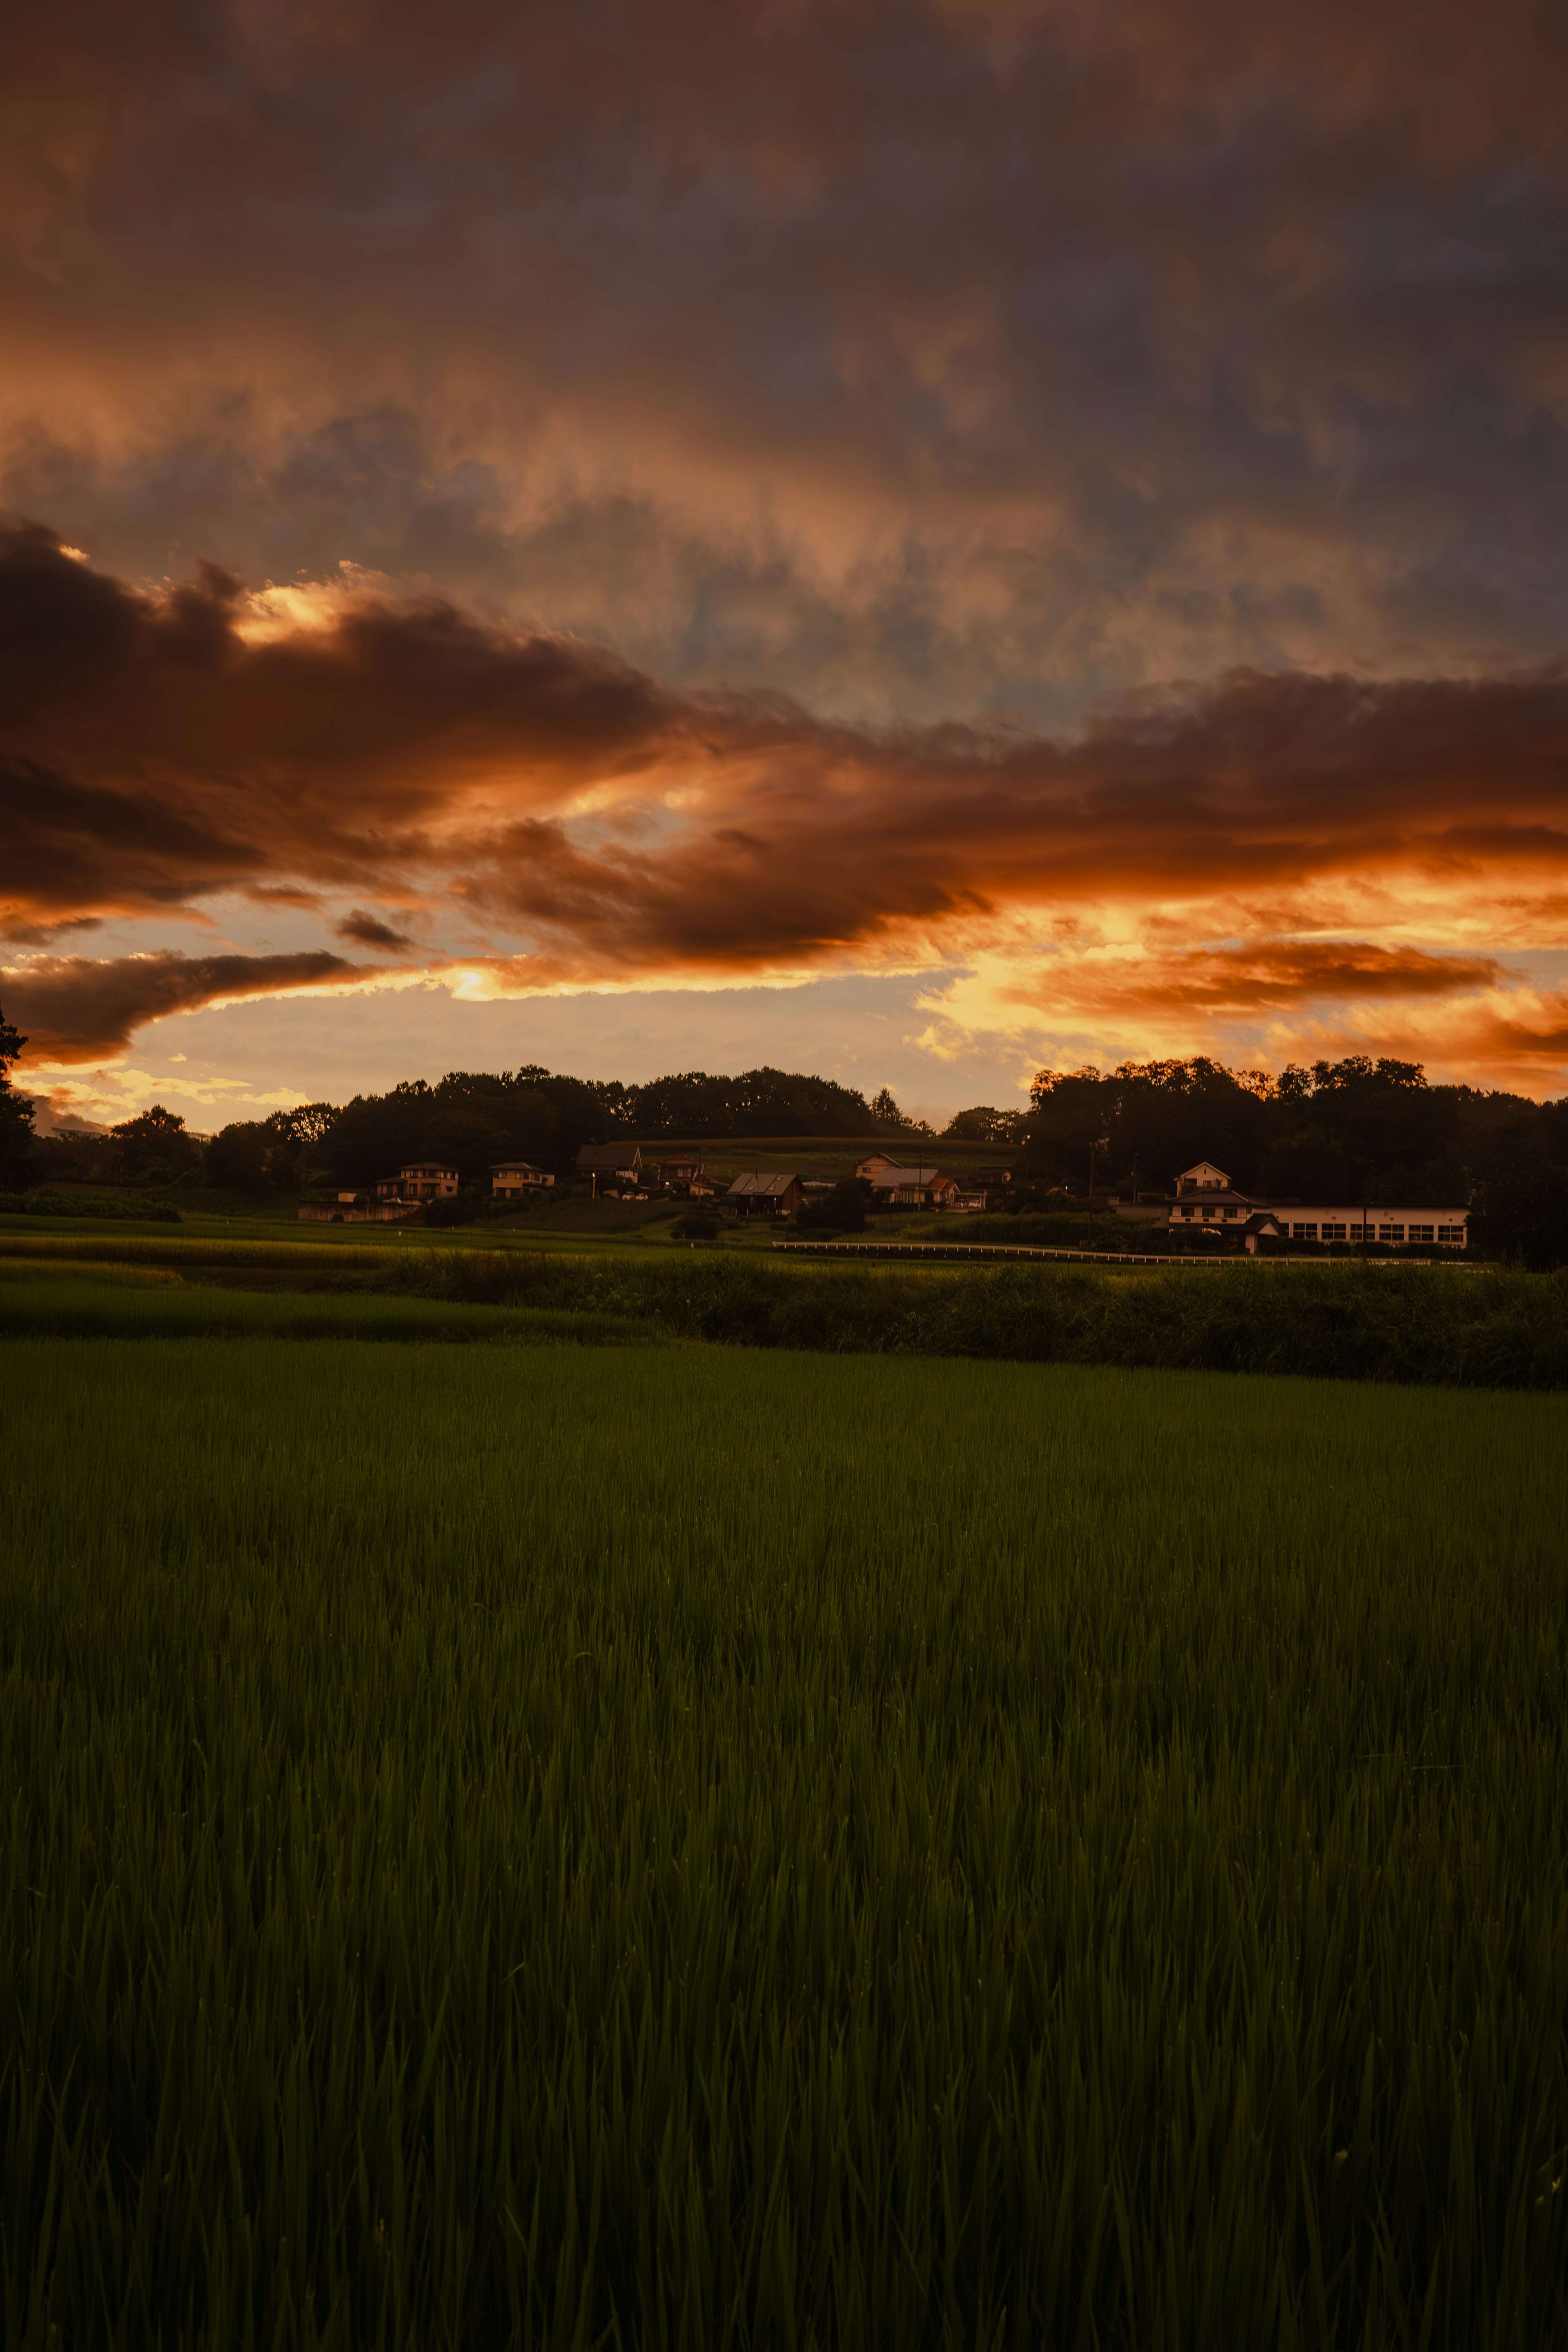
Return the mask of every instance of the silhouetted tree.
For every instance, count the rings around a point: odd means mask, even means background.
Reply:
[[[220,1189],[254,1192],[268,1191],[272,1182],[272,1157],[277,1141],[269,1121],[231,1122],[209,1140],[204,1154],[204,1174],[208,1184]]]
[[[942,1139],[975,1143],[989,1143],[1008,1149],[1025,1141],[1029,1115],[1022,1109],[1005,1109],[985,1106],[979,1106],[957,1113],[942,1131]]]
[[[157,1103],[145,1111],[113,1126],[110,1131],[115,1140],[117,1171],[127,1181],[150,1185],[173,1182],[196,1164],[197,1146],[187,1133],[184,1118]]]
[[[0,1013],[0,1188],[16,1191],[26,1184],[34,1139],[34,1103],[31,1097],[16,1089],[11,1082],[10,1067],[18,1058],[27,1040]]]

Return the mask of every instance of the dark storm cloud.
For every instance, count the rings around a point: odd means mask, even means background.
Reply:
[[[691,685],[754,678],[846,716],[1010,708],[1055,723],[1100,689],[1247,663],[1400,671],[1548,656],[1568,627],[1568,478],[1561,416],[1568,244],[1562,168],[1568,93],[1559,15],[1542,4],[1233,6],[699,4],[502,12],[478,0],[151,12],[30,0],[13,12],[0,160],[14,265],[0,279],[8,496],[57,521],[115,568],[157,575],[220,543],[252,582],[356,561],[487,611],[605,639],[639,665]]]
[[[0,783],[11,848],[0,889],[14,921],[60,920],[95,911],[151,912],[232,887],[310,880],[350,885],[376,871],[437,862],[421,825],[441,818],[464,787],[504,760],[513,797],[559,791],[563,782],[634,773],[674,730],[676,705],[655,686],[607,655],[551,640],[500,638],[438,603],[395,608],[371,601],[344,607],[329,628],[297,628],[253,644],[238,634],[234,581],[209,564],[196,583],[155,597],[135,593],[63,552],[49,532],[26,524],[0,535]]]
[[[338,936],[355,944],[391,952],[402,952],[410,949],[415,943],[410,934],[396,929],[364,909],[354,908],[334,926]]]
[[[310,986],[337,985],[375,976],[374,967],[355,967],[329,952],[253,956],[225,954],[192,958],[167,951],[110,960],[41,957],[4,971],[5,1013],[27,1037],[25,1064],[78,1065],[113,1057],[128,1045],[135,1031],[152,1021],[222,1002],[272,995]]]

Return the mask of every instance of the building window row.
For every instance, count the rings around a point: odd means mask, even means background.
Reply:
[[[1289,1227],[1291,1237],[1297,1240],[1346,1241],[1369,1241],[1374,1238],[1382,1243],[1437,1243],[1447,1245],[1463,1246],[1466,1239],[1465,1226],[1458,1224],[1403,1223],[1390,1223],[1373,1225],[1358,1223],[1296,1221]]]

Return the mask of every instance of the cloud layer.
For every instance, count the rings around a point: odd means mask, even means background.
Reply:
[[[1542,1088],[1568,1080],[1555,957],[1567,940],[1568,37],[1555,0],[1089,5],[1079,0],[614,0],[572,10],[497,10],[489,0],[221,0],[202,10],[16,0],[0,103],[0,507],[45,520],[0,543],[0,989],[32,1019],[36,1057],[112,1054],[148,1018],[247,992],[438,981],[468,996],[869,970],[931,973],[929,1052],[983,1033],[1045,1051],[1369,1042]]]
[[[490,626],[438,602],[400,603],[366,590],[278,608],[216,569],[158,593],[118,583],[30,525],[0,540],[0,798],[8,845],[5,915],[15,939],[36,946],[80,923],[197,917],[235,892],[406,962],[409,909],[434,945],[413,961],[483,992],[990,961],[994,1024],[1080,1008],[1088,987],[1107,1020],[1205,1023],[1322,1003],[1416,1004],[1501,984],[1496,950],[1552,945],[1568,905],[1568,675],[1561,666],[1460,681],[1245,673],[1110,709],[1063,740],[997,725],[875,726],[825,719],[773,692],[684,694],[579,641]],[[5,984],[37,1028],[33,1052],[83,1058],[123,1043],[139,1022],[187,1005],[309,984],[360,984],[385,971],[318,950],[281,955],[92,959],[34,953]]]
[[[329,577],[344,557],[501,618],[572,628],[688,687],[754,679],[846,718],[1010,710],[1055,730],[1099,693],[1243,665],[1431,675],[1551,657],[1568,625],[1563,28],[1550,0],[1405,0],[1091,8],[1076,0],[690,0],[501,12],[482,0],[289,0],[151,14],[90,0],[17,0],[0,102],[1,492],[132,576],[179,573],[216,547],[251,581]]]

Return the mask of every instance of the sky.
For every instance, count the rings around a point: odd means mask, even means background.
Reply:
[[[1037,1069],[1205,1053],[1246,1069],[1364,1051],[1544,1098],[1568,1077],[1568,6],[1439,0],[1169,1],[584,0],[552,12],[488,0],[12,0],[0,132],[0,1007],[29,1037],[22,1078],[50,1119],[110,1120],[160,1099],[200,1129],[458,1068],[550,1067],[631,1082],[677,1069],[816,1069],[937,1119],[970,1103],[1021,1104]]]

